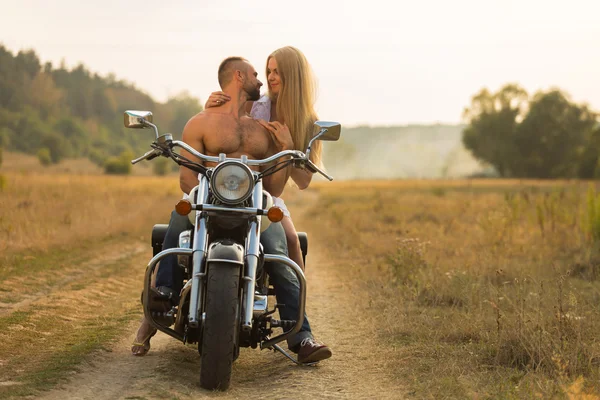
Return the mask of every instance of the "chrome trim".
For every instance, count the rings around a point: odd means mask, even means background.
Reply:
[[[266,312],[268,307],[268,296],[264,295],[255,294],[254,296],[253,313],[254,317],[257,317]]]
[[[242,265],[243,267],[244,263],[242,261],[238,261],[227,259],[215,259],[211,258],[206,260],[207,263],[216,262],[227,263],[231,264]]]
[[[248,166],[243,163],[239,161],[227,161],[221,163],[214,168],[211,176],[210,183],[212,190],[213,195],[220,201],[225,204],[232,205],[237,205],[242,203],[246,200],[251,196],[253,192],[254,176],[252,170]],[[242,169],[246,174],[248,179],[249,187],[247,191],[242,196],[235,200],[225,199],[219,192],[216,188],[215,182],[220,170],[231,165],[236,165]],[[220,157],[225,155],[220,153]]]
[[[140,129],[146,127],[142,120],[149,122],[153,122],[153,116],[152,112],[148,111],[132,110],[126,110],[124,113],[124,126],[127,128],[136,129]]]
[[[181,232],[179,236],[179,247],[182,248],[191,248],[190,243],[191,230],[186,230],[182,232]]]
[[[310,140],[306,150],[306,157],[309,161],[310,160],[310,156],[312,144],[317,140],[319,139],[319,137],[323,135],[328,130],[325,128],[321,128],[319,132]]]
[[[159,132],[158,127],[154,124],[146,120],[139,121],[142,123],[146,126],[150,127],[154,130],[157,140],[159,137]]]
[[[192,282],[192,280],[188,280],[184,286],[183,287],[181,291],[182,294],[183,292],[187,287],[191,286]]]
[[[219,157],[207,156],[199,152],[184,142],[180,141],[172,141],[172,146],[176,147],[180,147],[197,157],[204,161],[209,162],[217,163],[225,161],[235,161],[239,162],[241,160],[238,158],[225,158],[221,160]],[[296,150],[286,150],[278,153],[272,156],[262,160],[248,160],[247,165],[254,166],[258,166],[267,164],[280,158],[284,156],[294,156],[298,157],[303,158],[305,157],[304,153]]]
[[[200,205],[194,205],[199,210],[209,212],[226,212],[246,214],[259,215],[266,215],[269,211],[257,208],[243,207],[235,208],[219,206],[205,204],[198,207]]]
[[[298,313],[295,326],[290,330],[271,339],[268,339],[260,344],[261,349],[270,347],[286,339],[290,336],[300,331],[304,320],[306,293],[306,282],[304,274],[301,268],[293,261],[290,258],[278,255],[265,254],[264,259],[265,262],[280,262],[290,267],[298,279],[299,285],[299,298]]]
[[[162,152],[160,150],[154,149],[147,152],[143,155],[133,160],[131,160],[131,164],[134,165],[138,163],[143,160],[147,159],[151,157],[155,157],[161,155]]]
[[[260,252],[260,238],[261,218],[254,218],[249,225],[245,249],[246,249],[245,260],[246,267],[244,273],[242,285],[243,285],[242,302],[243,308],[241,321],[243,330],[249,331],[252,329],[252,325],[254,302],[254,293],[256,282],[256,273],[258,269],[258,265]],[[258,181],[254,188],[252,200],[252,204],[262,207],[263,191],[262,181]]]
[[[153,319],[149,306],[149,291],[151,287],[151,278],[157,265],[160,260],[169,255],[184,255],[191,256],[193,251],[190,249],[175,248],[173,249],[169,249],[162,251],[152,258],[147,266],[144,281],[143,302],[142,300],[143,306],[144,316],[149,323],[157,329],[181,341],[184,340],[183,335],[169,328],[159,324]]]
[[[203,307],[203,283],[200,281],[204,279],[205,269],[205,260],[207,252],[207,227],[206,214],[198,210],[196,213],[196,225],[195,223],[196,232],[194,236],[192,266],[192,288],[190,292],[190,302],[188,320],[188,325],[192,328],[197,328],[199,324],[199,314]],[[208,198],[208,182],[205,176],[201,174],[198,196],[198,204],[205,204]]]
[[[253,207],[252,209],[260,210],[266,214],[267,210],[262,210],[265,205],[264,203],[263,205],[263,192],[264,192],[262,180],[261,180],[259,181],[258,181],[254,188],[253,194],[252,197],[252,203]]]
[[[300,151],[294,150],[285,150],[265,159],[259,160],[248,160],[246,165],[253,166],[258,166],[265,165],[285,156],[292,156],[292,158],[302,159],[309,161],[310,151],[307,155]],[[183,142],[179,141],[172,141],[172,147],[180,147],[204,161],[217,163],[227,161],[241,161],[237,158],[226,158],[222,160],[218,157],[207,156],[195,150],[190,146]],[[333,178],[317,167],[313,164],[313,168],[319,173],[331,181]]]

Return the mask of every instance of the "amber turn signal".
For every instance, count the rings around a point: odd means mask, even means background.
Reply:
[[[182,199],[176,204],[175,209],[177,213],[183,216],[185,216],[189,214],[192,210],[192,205],[189,200]]]
[[[272,206],[268,211],[267,214],[268,219],[272,222],[279,222],[283,219],[284,215],[282,209],[276,206]]]

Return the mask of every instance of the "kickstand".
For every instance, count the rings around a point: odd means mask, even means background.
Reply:
[[[318,360],[317,362],[307,363],[301,363],[299,362],[290,355],[277,344],[274,344],[272,347],[274,351],[280,352],[282,354],[287,358],[297,365],[304,366],[312,366],[318,364]]]

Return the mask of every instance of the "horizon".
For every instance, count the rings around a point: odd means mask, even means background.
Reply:
[[[133,0],[125,6],[113,0],[98,5],[65,0],[49,4],[40,0],[26,0],[16,3],[0,0],[5,11],[0,17],[0,41],[12,52],[33,49],[41,60],[57,66],[63,59],[69,70],[81,63],[89,70],[103,76],[113,73],[121,80],[130,82],[159,102],[186,90],[204,104],[211,91],[217,90],[216,69],[221,60],[230,55],[243,55],[252,62],[264,83],[264,62],[272,50],[285,45],[293,45],[303,51],[313,68],[319,84],[317,112],[323,120],[338,120],[346,126],[377,126],[462,124],[462,110],[469,105],[472,96],[485,87],[494,92],[507,83],[517,83],[531,94],[556,87],[568,94],[573,102],[587,104],[594,110],[600,109],[600,80],[594,78],[600,67],[600,54],[596,51],[600,28],[594,17],[600,10],[600,4],[591,0],[575,0],[567,5],[557,1],[527,0],[493,0],[484,4],[473,0],[458,0],[452,4],[429,0],[417,4],[400,2],[393,9],[382,0],[375,0],[366,8],[359,2],[320,2],[308,0],[302,9],[290,4],[248,4],[239,0],[226,4],[200,4],[187,0],[172,4]],[[139,24],[140,14],[146,22]]]

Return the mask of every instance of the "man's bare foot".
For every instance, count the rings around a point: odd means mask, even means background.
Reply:
[[[136,337],[132,345],[131,350],[133,355],[138,356],[144,356],[149,351],[150,347],[150,340],[157,332],[156,328],[152,327],[148,321],[144,318],[137,332]]]

